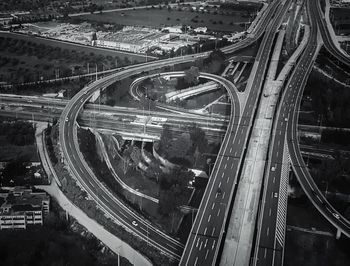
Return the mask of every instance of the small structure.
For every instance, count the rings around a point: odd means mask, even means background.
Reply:
[[[58,98],[64,98],[64,94],[66,90],[63,89],[59,91],[57,95]]]
[[[33,192],[33,190],[29,188],[19,187],[15,187],[13,188],[1,189],[0,193],[0,197],[3,198],[4,202],[0,207],[0,230],[5,229],[26,229],[28,225],[43,225],[43,216],[49,213],[50,197],[44,192]]]
[[[199,33],[206,33],[207,31],[207,27],[198,27],[194,29],[194,32]]]
[[[166,31],[170,33],[180,33],[181,35],[182,31],[182,26],[173,26],[169,27],[166,27],[162,29],[162,31]]]

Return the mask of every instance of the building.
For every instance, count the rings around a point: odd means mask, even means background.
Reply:
[[[44,192],[36,192],[29,188],[19,187],[9,188],[0,191],[0,197],[3,202],[0,207],[0,230],[7,229],[26,229],[28,225],[43,225],[44,216],[48,214],[50,209],[50,197]]]
[[[97,40],[93,41],[93,45],[104,47],[125,51],[136,53],[143,53],[153,46],[157,45],[163,41],[169,40],[170,36],[169,33],[163,33],[153,29],[128,26],[123,28],[123,30],[118,32],[105,34],[101,36],[98,36]]]
[[[181,34],[182,32],[182,26],[170,26],[172,27],[168,26],[170,27],[165,27],[161,30],[164,31],[166,31],[170,33],[176,33]]]
[[[0,14],[0,25],[8,25],[11,21],[12,23],[13,17],[10,15],[4,15]]]

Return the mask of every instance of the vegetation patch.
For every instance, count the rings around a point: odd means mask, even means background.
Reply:
[[[72,178],[70,174],[62,163],[60,151],[57,145],[58,138],[52,138],[52,142],[54,146],[54,151],[55,155],[58,159],[58,161],[54,166],[56,172],[62,184],[61,189],[70,200],[81,209],[91,218],[92,218],[104,227],[110,232],[115,235],[146,256],[151,260],[154,265],[176,265],[176,263],[168,257],[161,253],[158,249],[146,244],[146,242],[128,232],[121,226],[117,224],[111,219],[106,217],[104,213],[97,207],[96,202],[88,198],[86,192],[80,188],[76,181]],[[52,130],[54,132],[58,130],[57,124],[55,125]],[[52,132],[51,136],[56,136],[56,134]]]
[[[107,69],[124,66],[140,60],[136,57],[128,54],[121,54],[115,51],[111,51],[80,45],[76,45],[68,43],[41,38],[34,37],[21,34],[0,33],[0,63],[1,67],[0,76],[0,81],[11,83],[18,83],[36,81],[44,79],[52,79],[57,77],[61,77],[84,74],[88,73],[88,63],[89,65],[89,72],[94,72],[97,66],[98,71],[102,71],[104,67]]]

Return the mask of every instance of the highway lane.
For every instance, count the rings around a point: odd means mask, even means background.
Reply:
[[[78,118],[78,122],[81,126],[101,129],[105,129],[117,132],[123,131],[128,132],[135,130],[138,132],[147,131],[144,133],[150,133],[159,136],[162,130],[162,123],[174,126],[172,131],[181,131],[181,127],[195,124],[203,129],[209,137],[219,138],[224,135],[227,125],[227,120],[223,118],[221,119],[210,116],[204,117],[189,116],[186,114],[177,114],[164,112],[146,111],[141,109],[120,107],[101,106],[88,104],[84,110]],[[0,110],[0,115],[4,116],[41,121],[50,122],[54,118],[59,118],[64,106],[62,102],[58,102],[63,105],[55,108],[48,101],[38,103],[34,100],[27,100],[31,102],[23,102],[25,99],[17,99],[13,97],[4,99],[0,105],[4,108]],[[161,118],[167,120],[162,122],[153,122],[148,118]],[[147,124],[141,122],[137,122],[137,117],[144,118],[148,120]]]
[[[123,206],[106,191],[100,186],[98,181],[84,161],[82,157],[79,153],[79,146],[76,139],[76,132],[75,121],[84,101],[86,101],[95,90],[98,89],[106,83],[114,82],[116,78],[125,78],[126,76],[133,75],[135,71],[139,72],[140,70],[136,66],[136,69],[132,71],[126,71],[123,76],[116,74],[117,77],[112,77],[106,78],[91,85],[94,86],[75,96],[75,101],[73,98],[73,104],[68,103],[68,107],[66,113],[63,113],[60,128],[64,135],[60,136],[60,140],[62,147],[67,155],[65,156],[76,177],[78,177],[86,190],[95,197],[100,202],[102,201],[104,207],[107,208],[112,215],[127,211],[126,216],[130,216],[130,212],[127,207]],[[158,230],[148,223],[141,217],[137,217],[134,213],[131,219],[136,220],[139,225],[136,229],[132,226],[130,221],[126,221],[117,216],[123,224],[124,226],[132,228],[135,233],[139,236],[164,252],[171,255],[176,259],[181,255],[183,247],[180,243],[172,239],[164,234],[160,234],[159,230]],[[214,75],[206,74],[208,78],[215,79],[229,89],[232,87],[230,82],[220,77]],[[235,101],[235,105],[240,105],[237,97],[231,96]],[[95,192],[93,187],[99,187],[99,191]],[[102,198],[96,194],[102,195]],[[68,142],[64,143],[66,139]],[[145,233],[147,230],[147,236]]]
[[[304,191],[318,211],[335,227],[348,237],[350,237],[350,222],[341,215],[327,200],[314,182],[304,161],[300,150],[297,131],[298,125],[299,109],[304,89],[307,79],[300,75],[298,81],[302,88],[298,90],[292,86],[292,92],[293,96],[290,97],[290,101],[289,118],[287,132],[288,147],[291,158],[293,170],[301,185]],[[312,18],[311,23],[315,25],[315,19],[317,19],[319,14],[315,8],[315,0],[310,1],[312,14],[311,17]],[[302,69],[304,66],[304,71],[311,71],[311,62],[307,65],[301,65]],[[311,52],[309,56],[313,56]]]
[[[337,47],[333,44],[332,37],[328,30],[327,25],[325,18],[324,19],[325,15],[323,12],[321,8],[320,0],[310,0],[311,6],[311,7],[314,11],[314,15],[316,16],[318,27],[321,33],[324,44],[326,48],[336,59],[350,67],[350,56],[345,55],[342,51],[339,51]]]
[[[281,191],[281,187],[285,186],[288,180],[284,180],[281,185],[281,176],[287,177],[288,173],[281,171],[288,171],[288,166],[283,165],[284,161],[284,150],[286,146],[286,136],[289,129],[288,127],[291,123],[289,118],[294,110],[296,97],[298,92],[303,91],[307,78],[312,68],[317,51],[317,28],[314,14],[310,11],[310,3],[307,3],[307,9],[310,23],[311,31],[307,46],[301,56],[286,86],[279,105],[275,122],[273,138],[271,144],[271,151],[265,178],[265,187],[262,202],[261,212],[262,216],[259,220],[258,233],[254,260],[256,265],[283,265],[284,242],[285,226],[286,202],[286,191]]]
[[[258,67],[256,69],[248,99],[245,108],[238,121],[230,121],[225,137],[212,173],[201,203],[182,257],[179,265],[214,265],[217,261],[220,245],[224,232],[225,224],[235,187],[238,181],[238,174],[248,137],[248,134],[254,119],[254,114],[260,94],[272,45],[276,30],[279,26],[284,13],[289,5],[287,4],[280,7],[263,40],[256,59]]]
[[[163,117],[167,118],[170,117],[179,118],[183,119],[188,118],[195,119],[199,121],[205,121],[209,119],[214,122],[219,121],[223,121],[227,124],[229,120],[228,116],[223,115],[214,113],[207,113],[203,114],[199,113],[189,112],[184,109],[183,108],[183,112],[172,112],[160,110],[153,110],[143,109],[140,107],[109,106],[108,105],[100,104],[86,103],[84,106],[84,110],[91,111],[96,111],[104,113],[111,114],[114,112],[120,114],[118,113],[141,115],[149,115]],[[8,105],[12,104],[13,106],[26,107],[24,106],[32,107],[55,108],[60,109],[64,109],[68,102],[68,100],[64,99],[51,98],[38,96],[21,96],[8,94],[0,94],[0,106],[7,104]]]

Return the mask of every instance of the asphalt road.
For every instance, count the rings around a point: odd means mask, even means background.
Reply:
[[[248,100],[240,118],[231,116],[232,120],[230,122],[216,162],[201,203],[182,257],[179,265],[216,265],[219,254],[220,244],[224,233],[227,216],[233,197],[234,191],[239,179],[239,172],[251,127],[253,123],[254,115],[260,95],[271,50],[276,31],[280,24],[283,15],[288,5],[281,5],[276,13],[273,22],[269,25],[259,50],[256,60],[258,64],[249,94]]]
[[[346,219],[337,211],[333,207],[326,199],[315,183],[304,161],[300,150],[297,132],[298,126],[299,109],[304,89],[307,80],[300,72],[299,79],[296,80],[297,84],[292,84],[291,94],[293,94],[288,102],[290,103],[289,112],[289,116],[290,118],[288,122],[287,133],[288,147],[290,154],[293,170],[304,191],[318,211],[334,226],[348,237],[350,237],[350,222]],[[311,19],[312,17],[311,24],[316,25],[317,12],[314,7],[316,0],[310,0]],[[312,63],[314,62],[307,62],[307,64],[301,64],[299,71],[302,72],[311,71]],[[316,32],[310,35],[315,39]],[[316,49],[314,42],[310,47]],[[310,50],[310,58],[312,54],[315,50]]]
[[[317,50],[317,26],[314,15],[310,10],[310,5],[306,4],[310,20],[311,33],[306,47],[294,69],[294,70],[285,87],[279,106],[276,117],[271,145],[271,150],[265,177],[265,186],[262,201],[262,217],[259,226],[256,244],[255,265],[274,265],[278,266],[283,264],[283,255],[285,227],[285,215],[287,211],[282,203],[284,199],[279,197],[286,197],[285,193],[280,193],[281,179],[283,168],[283,157],[287,131],[291,130],[290,126],[292,123],[289,118],[293,115],[298,93],[303,90],[310,72],[312,68]],[[281,208],[280,213],[277,211]]]
[[[141,216],[133,212],[120,201],[98,181],[84,160],[79,150],[76,132],[76,119],[82,107],[88,100],[95,91],[108,86],[116,81],[138,73],[163,66],[167,66],[185,62],[191,62],[200,57],[205,57],[210,53],[203,53],[198,55],[193,55],[141,64],[122,70],[117,73],[105,78],[103,78],[91,84],[80,92],[68,103],[61,116],[60,123],[60,132],[59,141],[63,152],[63,156],[73,175],[88,193],[108,215],[119,222],[130,231],[158,249],[175,259],[180,259],[183,249],[183,245],[165,234],[154,227]],[[256,36],[226,48],[224,52],[229,53],[234,52],[249,45],[257,39],[264,31],[266,26],[269,22],[270,13],[267,13],[264,20],[259,24]],[[237,125],[237,117],[236,113],[239,113],[239,103],[236,95],[231,95],[233,103],[233,107],[231,111],[234,117],[235,125]],[[215,77],[228,87],[232,86],[227,80],[217,77]],[[132,225],[132,221],[136,221],[137,226]],[[231,126],[229,133],[235,129]],[[230,152],[235,152],[230,149]],[[230,93],[232,91],[228,88]]]
[[[90,87],[79,93],[74,97],[72,101],[68,103],[67,108],[63,111],[62,118],[60,125],[60,143],[68,163],[75,176],[87,191],[91,195],[98,201],[105,211],[106,211],[112,216],[117,218],[125,227],[129,228],[137,235],[145,240],[150,244],[156,247],[176,259],[180,258],[183,248],[182,244],[161,232],[154,227],[145,220],[132,212],[120,202],[103,187],[93,174],[79,152],[79,147],[76,136],[76,118],[83,105],[89,98],[95,90],[103,87],[107,84],[114,81],[118,78],[123,78],[140,72],[149,68],[154,68],[154,66],[143,66],[130,70],[123,71],[111,77],[105,78],[95,83]],[[214,75],[207,74],[207,78],[212,78],[223,84],[229,90],[232,88],[231,83],[223,78]],[[231,95],[235,103],[239,110],[239,102],[237,96]],[[132,225],[132,221],[135,221],[139,224],[136,227]],[[168,62],[163,64],[170,64]],[[157,65],[159,66],[159,61]],[[235,108],[233,108],[233,113]]]

